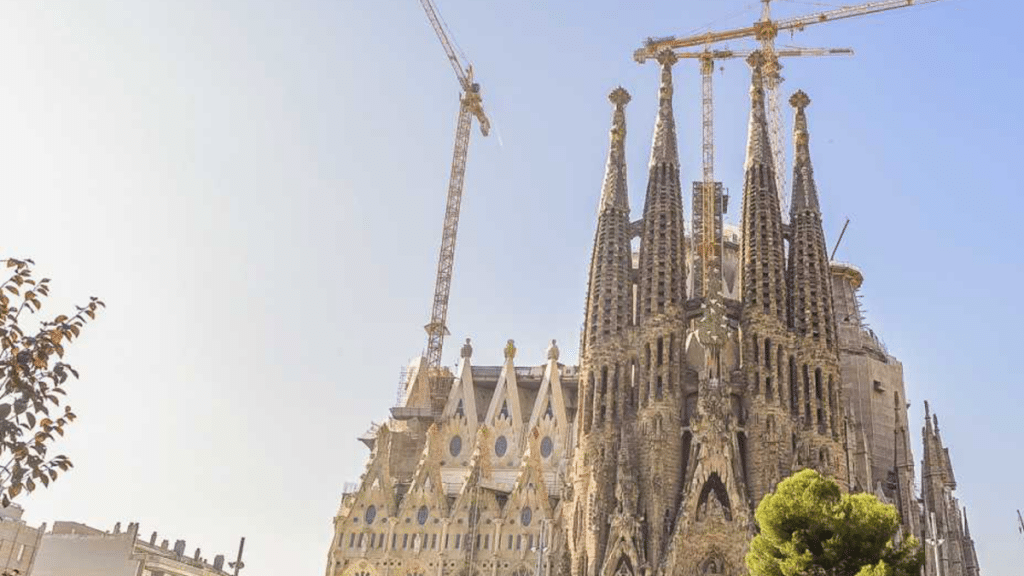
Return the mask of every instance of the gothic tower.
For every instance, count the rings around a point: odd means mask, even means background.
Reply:
[[[646,538],[647,558],[653,561],[661,556],[673,526],[683,478],[681,425],[684,367],[682,349],[685,333],[683,312],[686,298],[686,267],[683,214],[676,132],[672,104],[672,67],[676,60],[674,53],[667,51],[658,56],[661,72],[658,111],[652,145],[640,243],[637,305],[639,358],[636,383],[638,395],[637,419],[640,459],[640,500],[642,504]]]
[[[831,476],[848,489],[848,465],[842,441],[845,434],[842,408],[838,348],[830,271],[816,186],[810,156],[806,109],[811,101],[804,92],[799,91],[789,100],[796,110],[794,126],[795,153],[790,221],[792,231],[786,280],[790,297],[788,318],[795,337],[796,392],[798,400],[792,408],[802,423],[802,438],[810,450],[803,463]]]
[[[591,263],[581,350],[580,403],[577,415],[578,448],[575,455],[573,486],[575,495],[570,542],[573,576],[594,575],[600,569],[608,538],[607,518],[615,508],[615,481],[622,436],[621,432],[631,400],[630,381],[632,366],[627,347],[627,332],[633,324],[629,204],[627,192],[624,141],[626,132],[625,107],[631,98],[623,88],[617,88],[608,96],[614,107],[608,160],[600,202]]]
[[[749,489],[747,504],[752,508],[775,484],[789,473],[795,463],[794,453],[798,448],[789,414],[794,392],[785,380],[793,377],[793,338],[786,328],[787,297],[782,219],[771,148],[766,115],[763,76],[764,59],[759,51],[747,58],[752,71],[750,94],[751,104],[744,181],[741,256],[742,311],[740,317],[743,376],[747,383],[747,397],[750,415],[747,433],[761,445],[759,450],[750,450],[750,467],[745,472]]]
[[[971,538],[965,515],[962,511],[958,499],[952,494],[957,485],[949,452],[942,440],[937,417],[930,414],[929,405],[925,401],[925,425],[923,429],[923,456],[921,498],[923,502],[922,537],[926,551],[925,576],[976,576],[979,572],[974,542]]]

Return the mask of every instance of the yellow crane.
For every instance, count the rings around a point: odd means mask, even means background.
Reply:
[[[481,132],[485,136],[489,133],[490,123],[483,109],[479,83],[473,81],[473,69],[471,65],[463,66],[456,53],[455,48],[432,0],[419,0],[455,72],[462,90],[450,176],[430,321],[425,327],[428,336],[426,354],[428,368],[440,367],[444,336],[448,335],[446,321],[455,252],[456,241],[471,127],[473,116],[478,120]]]
[[[778,58],[781,54],[775,47],[775,41],[780,31],[802,31],[808,26],[940,1],[936,0],[883,0],[848,6],[785,19],[775,20],[771,18],[771,0],[762,0],[761,19],[749,26],[725,31],[712,31],[684,38],[668,37],[647,39],[642,47],[634,52],[634,59],[641,64],[666,49],[677,51],[682,49],[703,46],[707,49],[713,44],[734,40],[753,38],[759,42],[765,59],[764,78],[769,110],[769,124],[780,205],[786,205],[785,184],[785,153],[782,144],[781,113],[779,91],[779,84],[782,80]]]
[[[702,78],[702,171],[703,183],[701,219],[702,243],[701,241],[703,295],[715,295],[720,288],[720,260],[714,257],[713,251],[720,245],[716,242],[715,224],[715,208],[714,203],[717,197],[714,175],[713,94],[712,78],[715,60],[739,58],[748,58],[753,52],[749,50],[736,51],[724,49],[714,50],[708,48],[699,52],[675,52],[678,58],[699,59]],[[818,49],[809,48],[805,49],[787,49],[776,52],[776,57],[852,55],[854,50],[846,48]]]

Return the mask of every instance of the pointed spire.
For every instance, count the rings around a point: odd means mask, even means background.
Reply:
[[[610,147],[601,197],[592,255],[588,288],[583,337],[581,344],[581,355],[600,341],[618,338],[632,322],[631,306],[632,290],[630,275],[632,264],[630,244],[630,227],[624,142],[626,133],[625,108],[630,99],[628,92],[619,86],[608,95],[614,107],[612,127],[610,133]]]
[[[657,56],[661,67],[661,84],[659,92],[659,109],[654,131],[650,160],[648,182],[644,206],[639,257],[639,268],[641,272],[637,297],[637,324],[643,324],[653,315],[664,313],[672,307],[682,307],[686,297],[685,241],[676,132],[672,103],[673,90],[671,68],[678,58],[671,50],[664,50]]]
[[[742,220],[742,296],[746,316],[758,315],[777,319],[780,324],[786,324],[788,306],[782,221],[765,109],[765,91],[762,83],[764,58],[760,51],[755,51],[746,59],[752,70],[750,95],[751,106],[745,167]]]
[[[833,350],[837,344],[831,276],[826,272],[829,268],[828,256],[818,199],[809,152],[809,136],[805,109],[810,103],[810,98],[803,91],[799,91],[789,100],[796,110],[794,130],[795,151],[793,184],[790,217],[793,235],[790,250],[788,277],[790,304],[789,317],[791,326],[802,336],[808,337],[811,344],[824,346],[827,350]]]
[[[670,164],[678,167],[678,149],[672,101],[673,96],[672,67],[679,58],[670,50],[665,50],[658,54],[657,59],[661,67],[661,82],[659,92],[659,105],[651,151],[650,166],[661,164]]]
[[[807,94],[802,91],[798,91],[790,98],[790,104],[797,110],[794,125],[794,142],[795,146],[793,188],[790,212],[791,216],[800,211],[809,210],[820,212],[817,190],[814,180],[809,148],[809,134],[805,109],[811,102]]]
[[[760,50],[754,50],[747,59],[752,71],[750,94],[751,100],[751,109],[748,130],[748,140],[745,170],[749,170],[754,162],[773,168],[772,156],[765,104],[765,92],[763,84],[763,71],[765,60]]]
[[[624,143],[626,134],[625,107],[631,99],[629,93],[620,86],[613,90],[608,97],[614,106],[613,121],[610,133],[610,146],[600,204],[600,211],[602,212],[612,207],[628,212],[629,208],[628,203],[627,180]]]

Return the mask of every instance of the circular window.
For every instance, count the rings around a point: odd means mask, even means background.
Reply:
[[[372,524],[376,516],[376,507],[371,504],[366,510],[364,517],[366,524]]]
[[[495,453],[498,457],[502,457],[506,454],[508,446],[508,442],[506,436],[500,436],[495,443]]]
[[[424,525],[427,521],[429,516],[429,512],[428,507],[424,505],[419,508],[417,514],[417,520],[420,525]]]
[[[462,445],[462,440],[460,436],[456,435],[450,440],[449,449],[450,454],[454,457],[457,457],[461,453]]]
[[[522,526],[529,526],[532,521],[532,509],[528,506],[522,508],[521,513],[521,518],[520,518]]]
[[[551,456],[554,447],[552,439],[548,436],[545,436],[542,440],[540,450],[543,458],[547,458]]]

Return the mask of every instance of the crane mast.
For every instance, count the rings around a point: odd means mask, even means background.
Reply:
[[[431,0],[419,0],[455,72],[462,89],[449,182],[431,313],[430,322],[424,327],[428,335],[425,357],[429,368],[440,368],[444,337],[449,334],[446,323],[465,173],[473,117],[477,118],[481,132],[485,137],[489,132],[489,121],[483,109],[479,83],[474,83],[472,66],[463,67],[434,5]]]
[[[708,52],[700,60],[702,79],[702,175],[703,179],[702,202],[702,240],[701,247],[703,271],[702,270],[703,293],[706,298],[714,297],[720,289],[719,275],[720,267],[717,262],[715,251],[717,246],[715,230],[715,203],[717,196],[714,175],[713,110],[713,81],[714,61]]]

